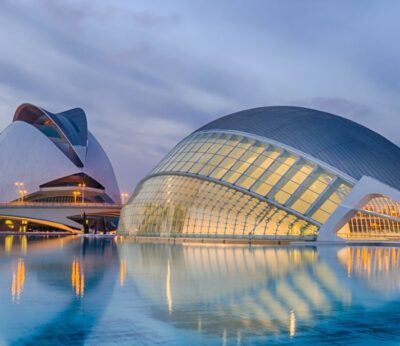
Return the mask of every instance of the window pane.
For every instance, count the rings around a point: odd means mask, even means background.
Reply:
[[[305,213],[310,206],[311,204],[304,201],[300,199],[299,198],[291,207],[291,208],[303,214]]]

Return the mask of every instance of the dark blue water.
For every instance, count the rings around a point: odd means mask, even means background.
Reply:
[[[198,345],[295,344],[400,344],[400,253],[398,248],[386,247],[249,247],[241,246],[138,244],[127,241],[108,239],[86,239],[78,237],[54,238],[34,238],[9,236],[0,238],[0,345],[51,344],[86,345],[154,345]]]

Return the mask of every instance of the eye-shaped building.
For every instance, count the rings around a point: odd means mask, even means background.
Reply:
[[[354,239],[400,240],[400,148],[380,135],[350,120],[321,111],[297,107],[262,107],[243,111],[222,117],[202,127],[178,143],[164,159],[139,183],[130,200],[121,213],[119,233],[140,236],[159,236],[217,238],[234,238],[339,241]]]
[[[86,114],[82,109],[77,108],[55,114],[31,104],[23,104],[16,109],[13,121],[0,135],[0,230],[26,230],[28,223],[35,223],[35,228],[60,229],[71,231],[79,231],[82,226],[80,222],[82,212],[90,215],[90,225],[106,231],[117,227],[114,214],[118,215],[118,209],[120,202],[120,193],[113,169],[107,156],[100,144],[88,129]]]

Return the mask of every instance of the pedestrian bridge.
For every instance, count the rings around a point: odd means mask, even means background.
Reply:
[[[46,226],[53,227],[56,229],[64,230],[73,233],[82,233],[82,224],[76,220],[81,220],[84,212],[88,219],[112,217],[118,217],[122,206],[121,204],[99,203],[54,203],[32,202],[12,202],[10,203],[0,203],[0,222],[5,220],[24,221]]]

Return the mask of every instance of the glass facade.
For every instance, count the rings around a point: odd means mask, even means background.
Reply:
[[[338,235],[344,238],[351,238],[355,239],[360,238],[364,238],[380,240],[400,240],[400,203],[397,202],[387,197],[382,196],[371,199],[362,209],[358,210],[350,220],[338,233]]]
[[[248,237],[274,239],[309,238],[314,240],[318,227],[296,216],[240,191],[212,182],[191,177],[166,175],[153,177],[147,180],[138,188],[133,197],[134,202],[125,207],[121,215],[120,228],[124,233],[136,235],[147,235],[217,237]]]
[[[351,186],[340,178],[318,166],[314,163],[274,145],[240,135],[224,133],[196,133],[178,144],[162,162],[151,173],[177,172],[208,177],[214,180],[219,180],[252,192],[311,218],[321,224],[326,221],[350,190]]]
[[[240,134],[226,132],[214,131],[194,133],[181,142],[161,161],[136,190],[130,201],[121,214],[120,227],[121,233],[144,235],[221,236],[287,239],[316,236],[320,225],[324,223],[348,193],[352,186],[336,174],[297,154],[271,143]]]

